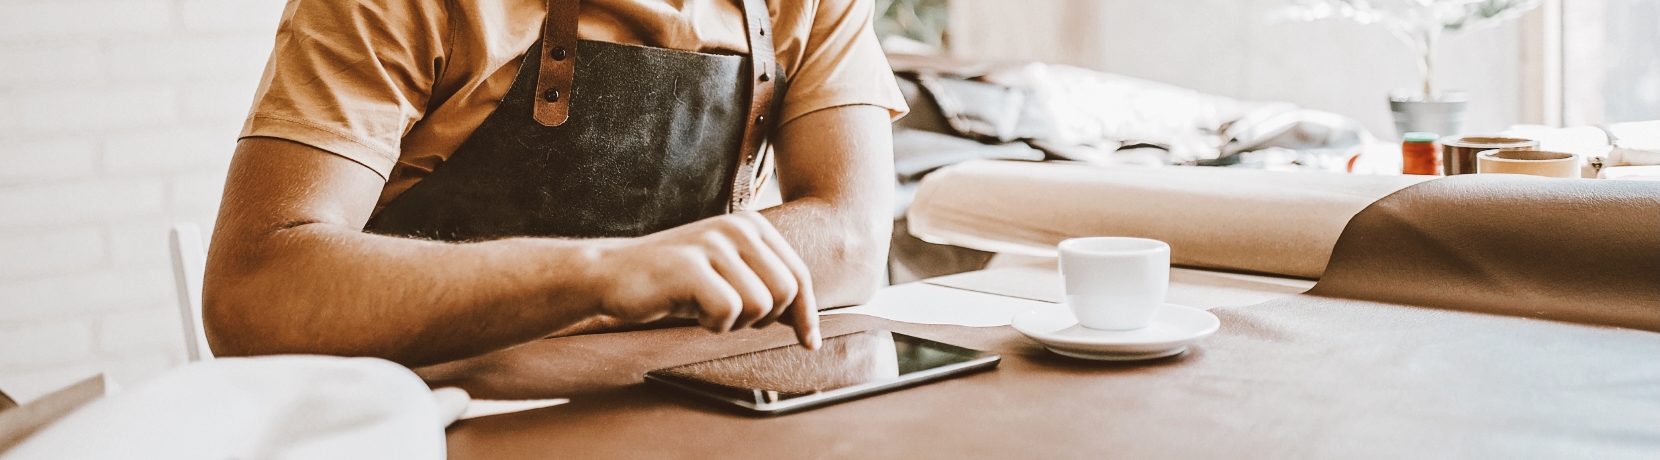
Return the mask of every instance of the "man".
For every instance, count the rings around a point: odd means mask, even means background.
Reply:
[[[306,353],[380,357],[415,366],[465,358],[549,335],[618,328],[672,318],[695,318],[702,327],[717,332],[784,321],[804,345],[818,346],[817,307],[860,303],[878,286],[891,218],[891,142],[888,122],[906,110],[871,29],[872,5],[854,0],[484,0],[457,2],[406,0],[290,0],[274,51],[233,159],[204,283],[204,320],[212,349],[219,355]],[[770,139],[784,204],[758,212],[748,211]]]

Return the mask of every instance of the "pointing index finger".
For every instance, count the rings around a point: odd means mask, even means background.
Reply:
[[[798,281],[798,290],[785,315],[788,319],[788,323],[795,328],[798,341],[810,349],[818,349],[822,342],[819,326],[818,310],[810,272],[807,266],[792,247],[765,218],[757,214],[765,227],[759,232],[762,239],[785,264]]]

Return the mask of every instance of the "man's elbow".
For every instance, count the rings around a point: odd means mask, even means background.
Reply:
[[[202,304],[202,324],[208,348],[215,357],[228,357],[251,356],[280,353],[280,347],[270,341],[270,337],[256,330],[246,320],[249,315],[237,309],[245,304],[235,301],[236,294],[216,288],[210,283],[205,283]]]
[[[891,221],[870,223],[869,228],[858,230],[841,242],[837,260],[842,261],[834,280],[825,280],[833,283],[833,286],[819,286],[821,307],[856,305],[866,303],[885,282],[887,256],[891,234]]]
[[[209,349],[216,357],[251,356],[285,354],[315,354],[320,352],[304,343],[304,334],[296,334],[291,325],[285,324],[282,318],[271,315],[271,307],[283,302],[269,293],[255,292],[258,282],[253,279],[227,280],[210,272],[203,286],[202,313],[202,325]]]

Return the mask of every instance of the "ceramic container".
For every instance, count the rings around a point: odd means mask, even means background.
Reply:
[[[1146,327],[1164,302],[1169,282],[1170,246],[1162,241],[1140,238],[1118,237],[1089,237],[1064,240],[1059,244],[1060,264],[1068,304],[1081,326],[1099,330],[1132,330]]]
[[[1580,158],[1577,154],[1532,150],[1495,150],[1482,151],[1477,156],[1479,173],[1523,174],[1547,177],[1566,178],[1581,178]]]

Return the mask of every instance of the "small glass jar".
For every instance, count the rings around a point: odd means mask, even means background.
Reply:
[[[1440,137],[1436,133],[1418,132],[1408,132],[1403,135],[1402,152],[1402,173],[1420,175],[1439,175],[1442,169],[1439,155],[1434,142]]]

